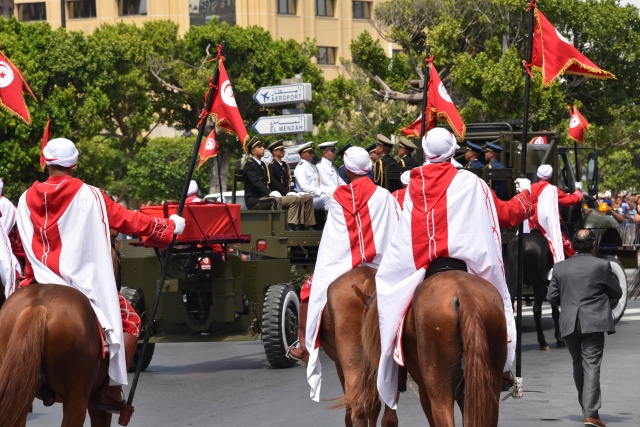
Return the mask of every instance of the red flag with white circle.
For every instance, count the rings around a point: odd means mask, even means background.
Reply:
[[[243,146],[248,139],[248,135],[237,105],[232,86],[224,66],[224,57],[219,57],[219,66],[218,82],[213,83],[218,85],[212,107],[209,112],[212,116],[216,124],[216,127],[229,134],[237,136]]]
[[[588,130],[589,124],[576,107],[572,106],[570,107],[571,117],[569,127],[569,138],[579,143],[584,143],[584,138],[585,130]]]
[[[0,52],[0,106],[11,114],[23,120],[27,125],[31,125],[31,119],[23,95],[24,94],[30,95],[34,100],[36,99],[27,82],[21,72],[4,54]]]
[[[536,145],[543,145],[548,144],[548,138],[545,136],[538,136],[533,138],[532,138],[529,143],[529,144]]]
[[[216,139],[216,132],[214,128],[211,133],[207,136],[206,140],[201,143],[199,151],[199,161],[198,168],[202,166],[209,158],[217,156],[218,152],[218,143]]]
[[[433,63],[429,61],[430,70],[428,92],[428,99],[426,113],[426,131],[435,126],[435,118],[439,119],[448,123],[453,133],[459,141],[463,140],[466,130],[466,126],[440,78],[438,73]]]

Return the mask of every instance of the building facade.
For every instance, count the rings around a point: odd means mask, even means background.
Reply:
[[[155,20],[171,20],[179,24],[179,34],[185,34],[189,27],[189,0],[40,0],[14,0],[14,16],[21,22],[48,21],[53,29],[62,27],[62,10],[64,6],[64,26],[71,31],[84,31],[89,33],[104,23],[115,24],[120,22],[140,24],[146,21]]]
[[[202,25],[215,17],[220,21],[235,25],[247,26],[256,25],[264,28],[270,32],[275,39],[293,39],[301,43],[308,39],[315,39],[319,54],[316,60],[318,65],[324,72],[325,77],[330,79],[336,77],[340,72],[341,58],[351,59],[350,44],[362,31],[369,31],[376,40],[380,37],[372,25],[373,9],[384,0],[367,0],[363,1],[349,0],[190,0],[191,24]],[[383,46],[387,49],[389,44],[382,40]]]

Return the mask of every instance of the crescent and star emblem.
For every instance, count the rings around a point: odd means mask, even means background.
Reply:
[[[14,73],[9,64],[4,61],[0,61],[0,88],[4,88],[8,86],[13,82],[14,78]]]
[[[205,149],[208,151],[209,151],[213,150],[216,146],[216,143],[214,139],[212,138],[208,138],[206,141]]]
[[[570,124],[570,128],[574,128],[578,126],[580,123],[580,121],[576,114],[571,117]]]
[[[438,91],[441,98],[450,103],[452,103],[452,100],[442,82],[440,82],[438,86]]]
[[[232,107],[237,107],[232,87],[229,80],[225,80],[221,86],[221,97],[224,103]]]

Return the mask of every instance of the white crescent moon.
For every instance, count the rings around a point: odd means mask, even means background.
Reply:
[[[205,149],[209,151],[214,149],[215,147],[215,140],[211,139],[213,138],[209,138],[206,140],[206,144]]]
[[[5,73],[5,77],[0,77],[0,88],[4,88],[8,86],[12,83],[14,79],[14,75],[13,71],[9,65],[5,62],[4,61],[0,61],[0,73],[4,72]]]
[[[452,100],[442,82],[440,82],[438,86],[438,91],[441,98],[450,103],[452,103]]]
[[[571,117],[570,124],[570,128],[574,128],[578,126],[580,123],[580,121],[576,114]]]
[[[221,86],[221,96],[224,103],[228,105],[233,107],[237,107],[232,87],[229,80],[226,80]]]

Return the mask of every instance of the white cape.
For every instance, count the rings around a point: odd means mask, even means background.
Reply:
[[[538,197],[536,210],[538,223],[542,230],[545,237],[548,241],[553,256],[554,264],[565,259],[560,221],[557,187],[553,185],[549,184],[542,191]],[[530,221],[525,221],[523,229],[524,233],[530,233]]]

